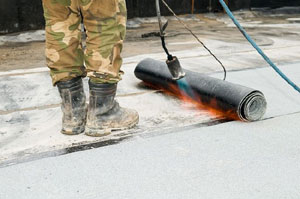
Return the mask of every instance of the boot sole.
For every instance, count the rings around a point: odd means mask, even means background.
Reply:
[[[72,131],[61,130],[61,133],[65,135],[71,135],[69,136],[74,135],[78,135],[84,133],[85,129],[85,126],[81,126],[83,127],[79,127],[79,128],[76,132]]]
[[[111,134],[111,131],[108,129],[98,129],[90,128],[86,127],[85,131],[85,135],[92,137],[103,137]]]
[[[85,130],[85,135],[93,137],[101,137],[109,135],[113,132],[116,131],[122,131],[130,129],[134,127],[138,124],[139,120],[139,117],[137,117],[132,123],[127,126],[121,127],[111,128],[101,129],[97,129],[86,127]]]
[[[119,131],[126,130],[130,129],[134,127],[138,124],[139,120],[139,117],[138,117],[130,124],[128,125],[130,126],[124,127],[110,128],[112,132],[113,131]]]

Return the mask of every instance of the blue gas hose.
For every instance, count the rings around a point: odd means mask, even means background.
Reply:
[[[252,39],[247,33],[234,16],[226,4],[223,0],[219,0],[219,1],[224,9],[228,15],[232,20],[237,27],[244,36],[251,44],[264,59],[281,77],[297,91],[300,93],[300,88],[283,73],[270,59],[263,51]]]

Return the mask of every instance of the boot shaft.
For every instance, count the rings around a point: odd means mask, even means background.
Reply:
[[[99,115],[107,113],[110,110],[114,107],[115,103],[114,99],[116,95],[117,88],[117,84],[97,84],[90,81],[89,82],[90,93],[89,106],[89,112],[95,114]]]
[[[84,92],[83,85],[81,77],[79,77],[71,80],[58,82],[57,84],[60,95],[62,99],[62,103],[61,108],[63,113],[62,126],[62,133],[70,135],[73,135],[78,134],[83,132],[86,120],[86,113],[87,109],[86,104],[86,97]]]
[[[81,77],[80,77],[67,81],[62,81],[57,83],[58,88],[60,95],[62,99],[62,104],[63,108],[76,108],[81,107],[84,103],[85,105],[86,97],[84,93],[83,86],[83,85]]]

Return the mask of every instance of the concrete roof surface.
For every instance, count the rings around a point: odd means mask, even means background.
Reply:
[[[211,114],[207,111],[196,109],[195,105],[187,103],[158,91],[147,88],[134,76],[133,72],[138,62],[147,57],[163,61],[165,56],[160,47],[159,39],[136,41],[129,37],[123,68],[125,74],[118,88],[117,99],[122,106],[136,109],[140,115],[140,124],[133,129],[116,133],[102,138],[93,138],[82,135],[70,137],[60,134],[61,120],[60,99],[56,88],[52,87],[48,69],[44,67],[40,57],[34,61],[28,58],[20,68],[0,70],[0,199],[29,198],[56,198],[165,198],[262,199],[300,198],[300,129],[299,125],[300,113],[300,95],[274,72],[241,36],[226,17],[212,14],[206,14],[190,24],[200,32],[205,42],[215,53],[228,69],[228,81],[263,91],[268,104],[267,112],[260,122],[247,123],[238,121],[228,121]],[[299,14],[275,15],[262,15],[247,11],[237,13],[241,22],[265,51],[268,56],[277,63],[281,70],[300,86],[300,36]],[[178,56],[184,68],[218,78],[223,78],[222,69],[214,59],[200,46],[179,30],[177,24],[170,22],[170,35],[167,39],[168,45],[174,55]],[[154,25],[144,23],[140,31],[153,30]],[[2,62],[0,58],[0,67],[11,68],[8,62]],[[13,52],[14,45],[1,47],[0,52],[7,48]],[[87,78],[83,83],[88,94]],[[137,34],[136,30],[131,29],[128,33]],[[32,65],[40,67],[23,67]]]
[[[159,198],[187,198],[262,199],[286,198],[295,199],[300,198],[300,144],[299,123],[300,113],[296,113],[249,124],[237,122],[232,122],[209,127],[197,128],[147,137],[140,136],[133,140],[116,145],[45,159],[0,169],[0,198],[26,198],[30,199],[39,198],[49,199],[54,198],[58,199],[69,198]]]

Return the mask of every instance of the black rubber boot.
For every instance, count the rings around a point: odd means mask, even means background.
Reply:
[[[138,123],[139,119],[138,113],[134,110],[124,108],[120,107],[118,103],[114,100],[116,93],[117,88],[117,84],[96,84],[89,81],[90,93],[89,104],[88,108],[87,121],[85,133],[86,135],[91,136],[98,137],[107,135],[111,133],[111,131],[122,130],[128,129],[134,127]]]
[[[62,128],[61,132],[64,134],[71,135],[76,135],[84,132],[85,129],[86,117],[87,108],[86,103],[86,97],[83,89],[83,85],[81,77],[78,77],[68,81],[62,81],[57,83],[58,88],[60,95],[62,99],[62,103],[61,107],[63,114],[62,124]]]

